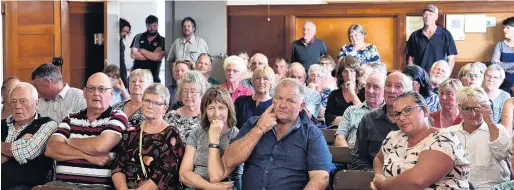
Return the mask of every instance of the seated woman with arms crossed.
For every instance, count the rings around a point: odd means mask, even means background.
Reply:
[[[394,103],[394,114],[392,114],[400,130],[390,132],[384,141],[380,150],[374,160],[373,166],[375,174],[375,179],[370,185],[374,189],[469,189],[469,184],[466,179],[469,172],[469,162],[466,158],[464,148],[455,134],[447,132],[446,129],[439,130],[431,126],[428,118],[429,114],[428,107],[424,98],[419,94],[413,91],[404,93],[397,97]]]

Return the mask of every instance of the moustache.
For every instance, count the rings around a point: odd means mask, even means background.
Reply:
[[[151,36],[155,36],[157,33],[157,31],[155,30],[150,30],[152,31],[147,31],[147,33]]]

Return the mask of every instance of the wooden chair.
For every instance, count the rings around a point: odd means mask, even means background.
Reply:
[[[351,155],[352,150],[351,148],[345,147],[337,147],[329,146],[329,150],[332,155],[332,161],[333,163],[346,164],[351,164],[352,162],[352,153]]]
[[[370,184],[373,180],[374,176],[374,173],[369,171],[351,170],[341,170],[336,173],[334,180],[334,190],[370,190]]]
[[[77,188],[67,187],[61,187],[53,186],[43,185],[39,185],[34,187],[33,186],[32,190],[78,190]]]
[[[333,145],[335,141],[335,134],[336,130],[332,129],[320,129],[323,133],[323,135],[325,139],[326,140],[328,145]]]

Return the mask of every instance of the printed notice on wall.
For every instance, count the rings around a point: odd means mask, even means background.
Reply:
[[[486,23],[486,15],[465,15],[465,32],[468,33],[486,33],[487,28]]]
[[[407,42],[411,34],[417,30],[422,29],[424,25],[423,18],[422,16],[407,16],[406,19],[406,40]]]
[[[465,25],[465,16],[463,15],[446,15],[446,29],[451,33],[454,40],[464,40],[465,38],[465,33],[464,29]]]

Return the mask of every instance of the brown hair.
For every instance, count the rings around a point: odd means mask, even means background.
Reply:
[[[356,74],[356,82],[357,82],[356,86],[356,90],[357,92],[362,89],[365,85],[365,81],[363,77],[365,71],[361,68],[361,64],[355,57],[351,56],[346,56],[342,58],[341,59],[332,72],[332,76],[336,78],[338,87],[341,87],[343,84],[343,76],[342,74],[345,69],[349,68],[355,70]]]
[[[190,70],[195,70],[194,65],[194,63],[192,61],[188,60],[177,60],[177,61],[173,63],[173,67],[174,67],[179,64],[185,64],[188,68]]]
[[[105,67],[103,72],[106,74],[110,74],[111,73],[115,75],[116,77],[120,77],[120,68],[116,65],[108,65],[106,68]]]
[[[229,128],[237,126],[236,125],[236,121],[237,123],[236,117],[235,108],[228,90],[217,85],[207,89],[207,90],[202,98],[201,103],[201,125],[204,129],[208,129],[210,125],[209,119],[208,118],[206,109],[208,105],[212,104],[210,103],[218,102],[226,105],[228,109],[227,124]]]

